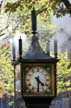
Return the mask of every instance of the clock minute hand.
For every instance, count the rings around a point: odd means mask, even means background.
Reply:
[[[39,80],[40,83],[43,87],[44,85],[44,83]]]
[[[39,92],[39,76],[35,77],[35,78],[37,82],[37,92]]]

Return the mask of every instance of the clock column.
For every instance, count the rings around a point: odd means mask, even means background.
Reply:
[[[14,62],[13,60],[13,64],[17,65],[20,64],[21,70],[20,68],[21,72],[20,70],[21,78],[21,89],[22,99],[25,101],[26,105],[27,108],[49,108],[50,105],[52,100],[56,97],[56,65],[58,61],[57,56],[57,46],[57,42],[55,42],[56,44],[53,46],[55,46],[54,50],[55,48],[55,57],[51,57],[50,54],[51,53],[46,54],[41,47],[39,42],[38,39],[37,33],[36,30],[37,26],[36,28],[36,12],[33,7],[32,16],[32,34],[31,43],[27,52],[25,55],[21,55],[23,54],[22,51],[23,51],[22,49],[22,45],[25,45],[21,43],[23,42],[21,41],[19,41],[19,56]],[[40,71],[36,72],[33,72],[32,69],[36,70],[34,69],[36,68],[37,70],[38,66]],[[29,72],[30,74],[32,70],[32,74],[31,74],[29,78]],[[43,74],[47,73],[47,75],[46,76]],[[49,81],[49,85],[47,82]],[[28,82],[28,77],[29,79],[29,80]],[[43,87],[44,89],[44,90],[42,89]],[[41,72],[42,69],[42,74]],[[49,75],[49,79],[48,78]],[[45,85],[45,89],[44,87]],[[35,89],[32,89],[33,88]]]

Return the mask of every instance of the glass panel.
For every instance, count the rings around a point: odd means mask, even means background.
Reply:
[[[15,86],[16,94],[16,98],[19,98],[21,95],[21,78],[20,69],[20,65],[17,65],[15,71],[16,75],[15,73],[15,80],[16,78],[15,82]]]

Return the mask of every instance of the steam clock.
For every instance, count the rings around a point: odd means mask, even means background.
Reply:
[[[58,60],[57,57],[57,43],[58,42],[54,41],[54,56],[56,57],[51,57],[50,54],[50,50],[47,49],[48,50],[46,54],[45,52],[44,52],[40,46],[38,39],[36,28],[37,28],[36,21],[36,12],[34,8],[33,7],[32,14],[32,38],[31,43],[29,49],[26,54],[27,55],[22,56],[22,49],[23,43],[22,45],[22,40],[20,37],[19,42],[19,57],[16,61],[14,56],[14,60],[12,61],[13,65],[17,66],[19,63],[20,67],[21,83],[21,95],[26,104],[27,108],[49,108],[49,106],[51,102],[56,95],[56,65]]]

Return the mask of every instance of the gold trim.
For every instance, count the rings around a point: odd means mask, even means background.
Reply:
[[[52,64],[51,75],[51,86],[52,96],[56,95],[55,94],[55,90],[54,79],[55,79],[54,76],[54,64]]]

